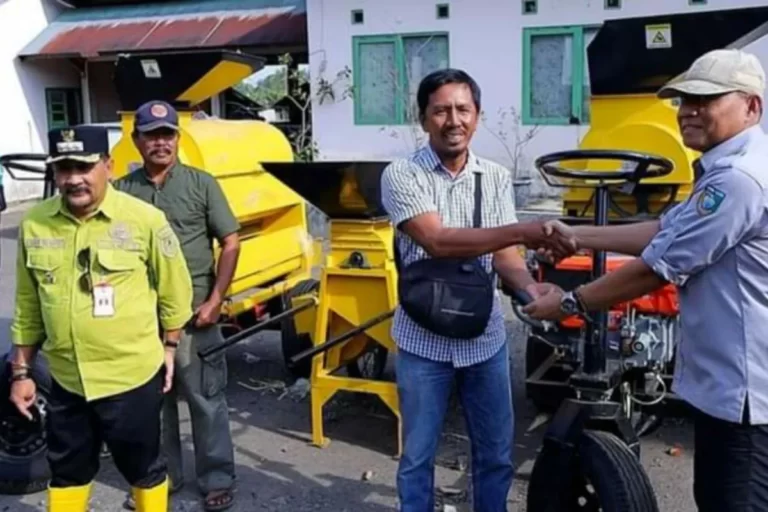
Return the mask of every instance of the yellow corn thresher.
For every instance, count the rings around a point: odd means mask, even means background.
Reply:
[[[199,115],[196,107],[212,96],[243,80],[263,67],[264,59],[230,51],[120,55],[116,63],[114,80],[123,109],[120,114],[123,135],[112,150],[115,179],[141,166],[141,158],[131,138],[135,109],[147,100],[166,100],[179,110],[180,133],[179,158],[183,163],[202,169],[216,177],[241,226],[241,256],[222,311],[228,321],[243,329],[239,339],[260,330],[280,326],[285,352],[288,357],[311,345],[309,334],[312,323],[312,314],[307,307],[297,312],[289,309],[292,297],[310,294],[317,289],[317,281],[312,279],[312,269],[316,253],[308,228],[307,206],[304,199],[264,170],[260,162],[293,162],[293,150],[287,137],[275,126],[259,120],[225,120]]]
[[[386,162],[354,163],[294,163],[292,149],[284,133],[266,122],[247,120],[198,119],[193,115],[194,106],[259,70],[263,60],[225,51],[189,54],[121,56],[116,65],[115,82],[125,110],[121,113],[123,136],[113,150],[116,178],[140,166],[140,157],[131,139],[133,112],[144,100],[161,99],[176,105],[180,113],[180,160],[215,175],[241,224],[241,254],[224,313],[229,319],[244,329],[230,337],[219,351],[257,332],[280,323],[284,357],[295,376],[311,377],[313,443],[324,447],[322,407],[338,390],[359,391],[377,395],[398,416],[397,396],[394,383],[380,381],[389,351],[395,350],[389,334],[389,318],[396,304],[395,271],[392,256],[392,227],[378,203],[379,179]],[[330,217],[330,247],[323,261],[321,244],[310,237],[305,199]],[[319,280],[312,280],[313,263],[322,262]],[[148,68],[162,79],[148,78]],[[346,370],[346,376],[335,375],[340,368]],[[373,368],[362,366],[361,362],[373,363]]]
[[[392,316],[397,303],[396,274],[393,249],[393,228],[380,202],[380,176],[388,162],[373,162],[263,163],[266,170],[324,212],[330,219],[329,248],[322,267],[319,290],[319,299],[312,339],[314,347],[294,356],[291,362],[295,363],[312,357],[311,394],[313,443],[323,447],[329,441],[323,436],[322,407],[339,391],[358,392],[376,395],[386,404],[398,419],[398,456],[402,448],[398,398],[395,383],[379,380],[387,353],[396,349],[390,334]],[[367,354],[374,354],[374,363],[378,368],[368,375],[348,370],[356,368],[355,362]],[[341,368],[347,368],[347,376],[336,374]]]

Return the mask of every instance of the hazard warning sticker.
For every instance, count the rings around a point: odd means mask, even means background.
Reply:
[[[645,25],[646,48],[650,49],[657,49],[672,48],[672,33],[670,24],[657,24],[655,25]]]

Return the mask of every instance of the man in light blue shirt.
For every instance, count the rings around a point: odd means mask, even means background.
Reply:
[[[671,81],[658,93],[661,98],[680,97],[678,120],[685,145],[702,153],[696,164],[698,177],[689,198],[666,213],[661,220],[626,226],[568,228],[559,222],[551,225],[557,232],[575,237],[580,247],[640,255],[616,271],[575,290],[574,296],[582,309],[597,310],[648,293],[668,282],[677,285],[680,299],[681,341],[678,345],[673,390],[696,409],[695,432],[694,495],[699,511],[726,512],[768,510],[768,140],[759,125],[762,116],[765,74],[756,56],[737,50],[716,50],[698,58],[687,72]],[[560,306],[565,294],[558,289],[531,304],[524,310],[536,318],[556,319],[565,316]]]

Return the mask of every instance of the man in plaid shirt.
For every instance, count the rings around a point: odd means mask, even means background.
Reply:
[[[402,267],[425,258],[445,257],[480,258],[487,272],[494,272],[511,287],[524,290],[536,297],[548,291],[549,284],[537,284],[530,275],[516,246],[550,247],[562,255],[574,252],[569,239],[546,236],[541,222],[517,223],[511,173],[504,167],[478,157],[469,150],[469,144],[477,126],[480,109],[480,89],[464,71],[449,69],[434,72],[423,79],[416,95],[422,126],[429,136],[429,143],[409,157],[392,162],[385,170],[381,178],[383,204],[397,230],[395,241]],[[460,339],[441,336],[422,327],[398,307],[394,318],[392,335],[398,346],[396,371],[404,433],[404,451],[398,470],[397,483],[401,512],[423,512],[434,510],[434,460],[452,387],[456,383],[467,423],[471,443],[474,511],[479,512],[504,512],[513,476],[512,451],[514,424],[505,321],[498,292],[490,321],[484,333],[475,339]],[[475,173],[481,173],[481,228],[473,228]]]

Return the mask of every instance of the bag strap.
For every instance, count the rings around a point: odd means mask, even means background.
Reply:
[[[482,223],[482,190],[481,173],[475,172],[475,178],[474,199],[475,203],[474,205],[474,209],[473,228],[480,228]]]

